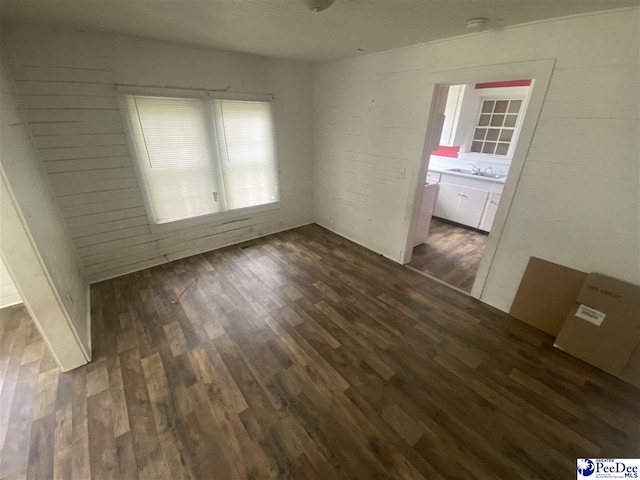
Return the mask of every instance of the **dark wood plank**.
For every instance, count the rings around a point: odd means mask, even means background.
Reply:
[[[46,480],[53,478],[54,474],[54,446],[55,416],[53,413],[46,416],[38,418],[31,423],[31,429],[29,453],[29,460],[27,468],[27,478]]]
[[[117,449],[113,426],[113,419],[109,392],[105,390],[89,397],[87,405],[88,432],[90,440],[89,450],[92,479],[115,479],[119,478],[119,470]]]
[[[73,430],[72,426],[73,418],[71,401],[57,410],[55,416],[56,423],[55,428],[54,451],[54,470],[53,478],[73,478],[73,465],[72,461],[73,453]]]
[[[131,431],[138,469],[142,477],[152,477],[159,478],[166,470],[159,439],[151,407],[150,401],[139,355],[138,350],[128,350],[120,355],[124,387]]]

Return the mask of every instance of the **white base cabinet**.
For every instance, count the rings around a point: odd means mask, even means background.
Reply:
[[[437,200],[433,215],[441,218],[453,220],[457,213],[460,198],[459,196],[462,191],[463,187],[456,185],[441,182],[438,193]]]
[[[495,217],[504,184],[442,173],[439,177],[440,185],[436,204],[433,215],[437,217],[449,220],[457,223],[486,231],[490,231]]]
[[[490,193],[489,197],[484,213],[482,221],[480,225],[480,229],[489,232],[491,230],[496,214],[501,197],[501,193]]]
[[[458,223],[476,228],[480,225],[483,215],[489,192],[469,187],[464,187],[457,185],[442,183],[441,182],[439,196],[434,215],[438,217],[447,219]]]

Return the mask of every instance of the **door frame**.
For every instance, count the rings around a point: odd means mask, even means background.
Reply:
[[[87,363],[91,360],[91,353],[83,344],[77,332],[43,260],[8,180],[3,167],[0,163],[0,217],[2,221],[0,228],[0,255],[33,322],[43,338],[56,362],[64,373]]]
[[[451,85],[480,83],[490,81],[502,81],[527,78],[532,80],[527,110],[522,125],[498,209],[470,295],[475,298],[481,299],[509,216],[517,188],[546,97],[555,64],[555,59],[536,60],[488,65],[484,65],[453,69],[433,71],[428,78],[434,83],[430,84],[431,100],[429,105],[430,113],[425,135],[425,142],[418,172],[414,187],[414,195],[410,196],[407,208],[412,214],[406,231],[407,235],[402,264],[410,263],[413,249],[413,237],[419,214],[422,193],[427,173],[431,151],[435,150],[434,145],[438,128],[443,129],[439,105],[443,91]]]

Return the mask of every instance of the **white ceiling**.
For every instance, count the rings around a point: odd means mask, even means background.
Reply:
[[[568,15],[638,5],[640,0],[339,0],[326,11],[315,13],[305,7],[302,0],[79,0],[0,0],[1,21],[5,24],[41,24],[116,33],[169,41],[314,62],[344,58],[466,34],[465,20],[474,17],[487,17],[491,29]]]

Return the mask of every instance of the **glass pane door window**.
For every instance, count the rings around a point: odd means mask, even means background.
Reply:
[[[470,151],[475,153],[479,153],[504,156],[508,155],[514,137],[515,131],[519,123],[519,116],[523,101],[520,99],[501,99],[497,100],[484,100],[482,106],[476,126],[474,130]]]

